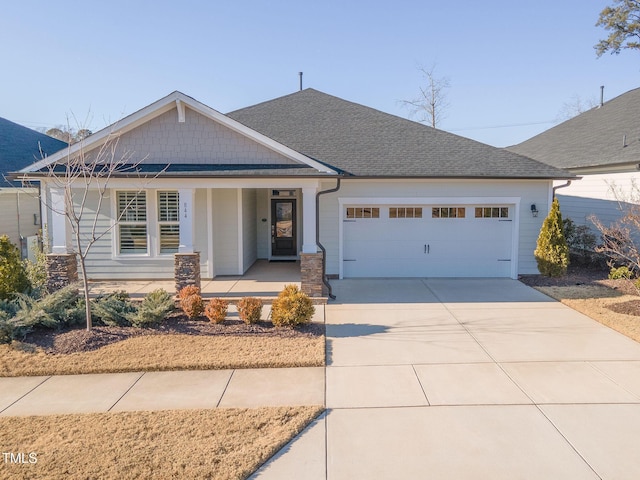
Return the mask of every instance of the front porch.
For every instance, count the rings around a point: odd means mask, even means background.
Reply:
[[[246,296],[259,297],[268,304],[287,284],[294,284],[301,287],[301,274],[300,261],[277,261],[257,260],[244,275],[235,275],[219,276],[210,280],[201,280],[201,295],[206,298],[220,297],[233,301]],[[94,296],[124,289],[131,297],[140,299],[155,289],[162,288],[170,292],[175,292],[175,279],[165,279],[163,280],[102,280],[90,282],[90,294]],[[312,300],[326,303],[326,298],[317,297]]]

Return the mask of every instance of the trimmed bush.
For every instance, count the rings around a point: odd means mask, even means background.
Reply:
[[[124,291],[116,291],[103,296],[99,296],[93,303],[92,313],[92,317],[95,316],[98,321],[105,325],[112,326],[126,326],[130,325],[130,318],[135,315],[137,310],[135,306],[131,301],[128,293]]]
[[[9,320],[15,327],[14,338],[20,335],[24,336],[35,327],[58,328],[75,324],[79,321],[84,321],[84,302],[79,298],[77,285],[69,285],[38,300],[23,294],[17,294],[16,304],[18,308],[14,317]]]
[[[14,298],[17,293],[23,293],[29,290],[30,284],[18,249],[15,245],[11,243],[7,234],[0,236],[0,299],[9,299]]]
[[[263,306],[263,302],[258,298],[248,297],[244,297],[238,302],[237,307],[240,319],[247,324],[252,324],[257,323],[260,319],[262,311]]]
[[[221,323],[225,320],[228,308],[229,301],[218,298],[213,298],[207,304],[204,312],[206,317],[213,323],[217,324]]]
[[[565,274],[569,263],[569,252],[563,230],[563,223],[558,200],[556,197],[553,201],[550,212],[544,221],[537,242],[537,247],[534,252],[538,267],[541,274],[552,277],[558,277]]]
[[[608,276],[609,279],[631,279],[633,275],[632,271],[626,266],[622,266],[617,268],[612,266]]]
[[[144,327],[156,324],[162,322],[165,318],[175,307],[175,303],[171,295],[163,289],[157,289],[147,294],[138,308],[137,313],[132,316],[130,320],[133,326],[138,327]]]
[[[190,285],[183,288],[178,292],[178,296],[179,300],[181,300],[190,296],[195,295],[200,295],[200,290],[197,286]]]
[[[300,291],[296,285],[287,285],[284,289],[273,302],[271,312],[271,319],[274,325],[279,327],[284,326],[293,327],[293,326],[309,322],[315,310],[311,300],[307,295]]]
[[[193,319],[201,316],[204,311],[204,304],[198,287],[192,286],[187,286],[180,290],[178,294],[180,302],[180,306],[189,319]]]

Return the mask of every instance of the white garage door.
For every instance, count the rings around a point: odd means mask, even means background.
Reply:
[[[514,205],[509,205],[346,205],[343,212],[343,277],[510,277],[511,273]]]

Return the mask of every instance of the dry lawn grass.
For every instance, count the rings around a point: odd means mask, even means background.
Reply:
[[[0,461],[0,479],[31,479],[36,478],[59,479],[242,479],[247,477],[305,427],[322,411],[321,407],[280,407],[271,408],[112,413],[0,418],[0,445],[2,452],[25,453],[27,462],[29,453],[34,452],[37,463],[13,464]]]
[[[614,312],[609,308],[615,304],[621,304],[639,299],[638,296],[621,293],[611,288],[600,285],[578,285],[574,286],[558,286],[534,287],[549,296],[636,341],[640,342],[640,316]]]
[[[65,374],[177,370],[320,366],[324,365],[324,337],[286,338],[251,336],[154,335],[134,337],[90,351],[67,354],[48,354],[16,342],[12,345],[0,345],[0,376],[53,375]]]

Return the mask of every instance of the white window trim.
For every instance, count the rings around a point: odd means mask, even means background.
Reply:
[[[113,214],[112,217],[112,259],[124,259],[147,258],[151,258],[152,247],[151,236],[150,234],[151,230],[149,226],[150,222],[150,212],[149,197],[149,190],[131,189],[112,189],[112,196],[111,206]],[[118,199],[118,195],[122,192],[145,193],[146,197],[146,210],[147,251],[146,253],[139,253],[123,254],[120,252],[119,231],[119,227],[123,222],[118,221],[119,212]]]
[[[160,227],[163,225],[167,225],[178,226],[178,230],[179,232],[180,222],[179,217],[180,213],[179,190],[163,189],[156,189],[154,192],[154,197],[156,204],[154,221],[155,219],[155,228],[157,241],[155,253],[157,257],[173,257],[174,253],[178,253],[178,249],[174,252],[169,252],[165,253],[161,252],[161,238]],[[165,193],[167,192],[175,192],[178,196],[178,218],[174,221],[163,221],[159,220],[160,206],[158,197],[160,193]]]
[[[151,189],[111,188],[111,198],[112,225],[111,244],[111,260],[141,259],[156,260],[165,260],[173,258],[174,253],[160,253],[160,223],[164,224],[167,222],[159,222],[158,217],[158,192],[165,191],[176,191],[176,189],[169,188]],[[146,220],[147,229],[147,253],[125,254],[120,253],[119,238],[119,222],[117,222],[118,208],[118,196],[119,192],[146,193],[147,221]]]

